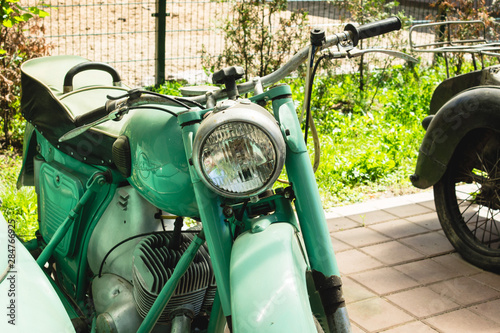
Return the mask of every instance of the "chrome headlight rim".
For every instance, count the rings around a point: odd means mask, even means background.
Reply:
[[[247,100],[237,102],[232,106],[224,110],[214,112],[205,118],[199,127],[193,142],[192,158],[194,166],[198,175],[204,184],[216,193],[224,197],[234,199],[240,199],[253,197],[258,195],[270,188],[279,176],[284,166],[286,151],[286,145],[280,128],[276,120],[270,113],[260,106],[253,103]],[[219,188],[209,180],[202,166],[202,159],[201,157],[205,143],[212,134],[222,126],[235,123],[244,123],[255,127],[267,136],[274,149],[274,170],[263,185],[249,191],[241,192],[234,192]]]

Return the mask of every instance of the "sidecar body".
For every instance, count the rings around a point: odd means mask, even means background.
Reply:
[[[419,154],[416,166],[415,174],[410,177],[414,186],[424,189],[434,185],[441,179],[458,145],[467,134],[476,129],[491,129],[495,131],[500,130],[500,113],[498,109],[500,102],[500,66],[495,66],[457,76],[443,81],[435,90],[432,97],[430,107],[430,114],[425,120],[426,133],[419,150]]]
[[[0,212],[0,294],[2,313],[0,324],[0,332],[75,332],[72,323],[64,307],[50,281],[24,246],[21,241],[17,239],[13,231],[13,223],[8,223]]]

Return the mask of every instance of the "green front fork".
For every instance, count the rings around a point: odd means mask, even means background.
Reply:
[[[303,139],[302,134],[291,95],[291,89],[287,86],[280,86],[251,99],[255,101],[263,97],[272,99],[274,114],[280,125],[287,144],[286,169],[296,197],[296,208],[316,290],[321,290],[320,295],[330,332],[350,332],[350,326],[344,301],[341,296],[340,273],[337,264],[322,205],[308,153]],[[195,171],[191,166],[190,171],[209,249],[218,285],[218,294],[223,314],[227,317],[231,315],[231,300],[230,295],[229,272],[232,240],[229,231],[229,227],[224,221],[219,198],[201,182]],[[186,119],[183,129],[183,138],[188,160],[192,155],[192,143],[201,119],[201,113],[194,112],[189,115],[179,117],[182,125],[181,117]],[[224,317],[217,315],[219,319]]]
[[[340,274],[329,233],[316,181],[295,109],[289,86],[282,86],[283,94],[273,100],[273,108],[275,116],[281,126],[287,145],[286,169],[296,197],[295,205],[305,245],[313,274],[316,290],[323,290],[323,294],[320,294],[330,330],[330,332],[350,332],[350,325],[345,304],[341,296],[341,289]]]
[[[202,183],[193,167],[190,167],[190,174],[194,188],[197,204],[199,208],[201,221],[203,222],[203,229],[210,255],[215,276],[217,283],[217,296],[214,305],[211,320],[216,319],[217,323],[211,322],[210,328],[215,330],[210,332],[223,332],[217,330],[225,325],[226,319],[230,317],[231,311],[229,272],[232,241],[229,225],[224,220],[225,218],[222,212],[220,199],[215,193],[211,191]],[[192,145],[194,137],[199,126],[199,123],[193,123],[183,127],[183,138],[186,151],[186,156],[190,159],[192,155]],[[223,315],[219,314],[222,309]]]

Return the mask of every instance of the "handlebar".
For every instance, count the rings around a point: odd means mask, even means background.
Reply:
[[[401,20],[397,17],[393,17],[379,21],[374,22],[357,27],[351,24],[346,25],[344,32],[335,34],[326,38],[324,44],[318,47],[318,51],[324,50],[337,45],[343,42],[352,42],[355,47],[359,40],[377,36],[393,31],[401,29]],[[307,60],[309,53],[309,45],[299,51],[286,63],[274,72],[260,78],[260,83],[264,88],[282,80],[289,74],[295,70],[303,63]],[[256,82],[249,81],[236,86],[240,94],[244,94],[252,91],[256,85]],[[224,89],[213,92],[213,97],[217,100],[222,99],[226,97]],[[190,98],[190,99],[199,103],[205,104],[207,100],[207,96],[203,95]]]
[[[353,24],[347,24],[344,30],[352,32],[352,38],[353,46],[357,46],[359,40],[363,40],[364,39],[381,35],[389,32],[394,31],[401,29],[401,20],[397,17],[393,17],[379,21],[366,24],[356,28]]]
[[[320,46],[315,45],[317,51],[324,50],[344,42],[356,46],[359,40],[384,34],[401,28],[401,20],[395,16],[387,19],[371,23],[357,27],[351,24],[347,24],[344,31],[325,38],[324,42]],[[59,141],[63,141],[75,136],[89,128],[107,120],[114,119],[112,114],[118,105],[130,107],[134,105],[147,104],[148,101],[141,98],[133,98],[128,102],[128,97],[124,97],[114,101],[114,105],[106,104],[106,106],[95,109],[79,117],[76,121],[77,128],[65,134]],[[306,61],[309,55],[310,46],[306,46],[296,53],[292,58],[276,71],[258,79],[250,81],[237,85],[237,89],[240,94],[244,94],[253,91],[257,88],[257,91],[263,87],[267,87],[280,81]],[[196,103],[206,105],[210,95],[210,100],[215,101],[223,99],[227,97],[226,90],[219,89],[199,96],[191,97],[184,97],[182,100],[186,102]],[[169,104],[164,100],[158,97],[153,97],[149,96],[149,102],[157,101],[161,104]]]
[[[95,121],[101,118],[106,116],[108,113],[106,106],[101,106],[103,107],[100,107],[85,113],[81,115],[76,117],[74,121],[76,127],[80,127],[81,126]]]

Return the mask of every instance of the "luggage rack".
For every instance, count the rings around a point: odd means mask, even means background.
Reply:
[[[477,65],[476,56],[480,58],[482,70],[484,67],[484,56],[492,56],[500,59],[500,42],[491,42],[486,39],[486,27],[483,21],[479,20],[472,20],[470,21],[448,21],[418,24],[411,27],[409,31],[409,41],[411,50],[415,52],[423,52],[439,54],[443,55],[446,65],[447,77],[450,78],[449,71],[448,53],[463,53],[470,54],[472,58],[474,69],[477,70]],[[476,26],[479,33],[478,37],[473,39],[457,39],[452,36],[452,28],[456,29],[467,25],[472,26]],[[428,32],[432,28],[439,29],[441,36],[441,40],[435,42],[423,44],[419,44],[415,42],[417,32]]]

